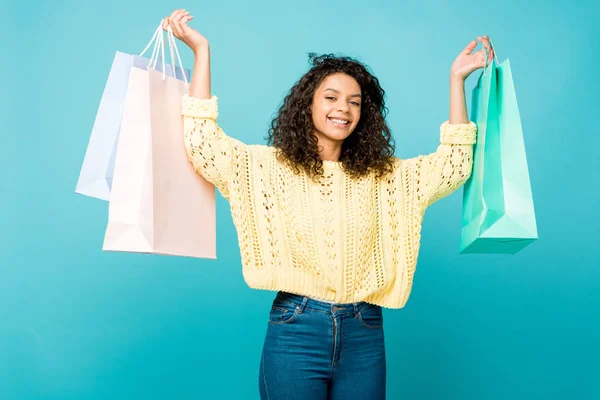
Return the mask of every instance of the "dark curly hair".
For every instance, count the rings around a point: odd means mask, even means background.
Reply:
[[[385,120],[388,111],[385,106],[384,97],[385,93],[376,77],[360,62],[349,57],[339,57],[329,54],[318,56],[313,53],[309,53],[310,70],[296,82],[284,99],[283,103],[272,121],[266,138],[268,143],[277,149],[277,157],[293,168],[297,175],[303,169],[313,180],[323,176],[323,162],[319,155],[317,138],[314,133],[315,128],[312,118],[311,107],[315,91],[328,76],[337,73],[344,73],[354,78],[360,86],[362,93],[362,103],[360,119],[354,131],[343,141],[340,160],[343,170],[352,177],[362,177],[374,171],[379,178],[392,171],[393,165],[394,144],[390,129]]]

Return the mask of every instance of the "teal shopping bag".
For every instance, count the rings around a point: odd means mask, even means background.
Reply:
[[[485,67],[472,94],[472,119],[477,125],[477,142],[474,148],[473,173],[464,186],[460,253],[501,253],[514,254],[538,238],[536,222],[521,123],[509,59],[499,65],[493,60]]]

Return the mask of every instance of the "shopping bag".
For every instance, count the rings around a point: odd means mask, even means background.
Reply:
[[[495,58],[484,69],[472,94],[472,119],[477,125],[477,142],[474,148],[473,173],[464,186],[460,253],[499,253],[514,254],[538,239],[537,228],[522,129],[509,59],[498,65]]]
[[[188,91],[187,80],[182,81],[168,76],[150,65],[146,70],[135,68],[131,70],[128,91],[125,102],[116,155],[112,189],[109,207],[109,218],[105,235],[103,249],[109,251],[135,252],[216,259],[216,219],[214,186],[195,172],[187,157],[183,136],[183,120],[181,114],[181,99]],[[171,42],[175,46],[171,31]]]
[[[139,56],[117,51],[114,58],[100,102],[76,186],[75,192],[84,195],[104,200],[109,200],[112,183],[115,157],[124,103],[127,92],[130,72],[132,68],[136,68],[145,70],[151,60],[142,56],[156,40],[158,32],[156,32],[151,41]],[[175,69],[173,65],[164,64],[164,71],[167,76],[175,76],[183,81],[182,69]],[[155,46],[153,56],[157,61],[155,68],[162,70],[163,64]],[[185,70],[186,77],[189,81],[190,70]]]

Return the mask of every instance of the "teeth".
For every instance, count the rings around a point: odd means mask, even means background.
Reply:
[[[348,122],[349,121],[342,120],[331,118],[330,119],[331,121],[336,123],[343,124],[347,124]]]

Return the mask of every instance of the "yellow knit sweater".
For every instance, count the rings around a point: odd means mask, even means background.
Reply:
[[[426,208],[437,200],[452,193],[469,178],[472,167],[472,146],[475,142],[475,123],[457,124],[442,123],[440,131],[441,143],[435,153],[403,160],[394,157],[394,173],[378,180],[374,175],[354,180],[346,175],[338,162],[324,161],[324,179],[317,184],[306,174],[295,175],[289,167],[276,159],[274,147],[263,145],[247,145],[225,134],[217,124],[217,98],[202,100],[185,95],[182,101],[182,113],[184,117],[184,138],[189,159],[198,173],[214,185],[229,202],[238,237],[244,280],[250,288],[276,291],[280,290],[340,303],[364,301],[389,308],[401,308],[406,304],[411,290],[419,248],[422,219]]]

